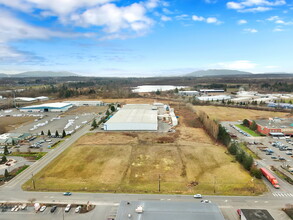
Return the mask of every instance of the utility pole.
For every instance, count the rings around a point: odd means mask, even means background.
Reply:
[[[160,174],[159,173],[158,184],[158,189],[160,193],[160,188],[161,188],[160,184],[161,180]]]
[[[32,182],[34,190],[35,190],[35,183],[33,173],[32,174]]]
[[[216,177],[214,175],[214,195],[216,192]]]

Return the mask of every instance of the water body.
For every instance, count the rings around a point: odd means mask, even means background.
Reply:
[[[186,86],[181,86],[165,85],[141,85],[143,86],[138,86],[133,88],[132,91],[132,92],[136,93],[145,92],[155,92],[159,90],[159,91],[163,91],[174,90],[176,88],[180,89],[181,88],[186,88]]]

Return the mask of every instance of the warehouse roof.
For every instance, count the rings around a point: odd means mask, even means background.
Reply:
[[[134,108],[126,108],[124,107],[118,111],[113,117],[106,122],[106,124],[111,123],[157,123],[157,110],[142,109]]]
[[[120,204],[115,220],[122,220],[129,219],[129,215],[131,215],[131,219],[134,220],[142,219],[147,220],[176,220],[180,219],[189,220],[225,220],[219,208],[215,204],[211,203],[187,202],[155,201],[135,201],[131,202],[123,201]],[[136,210],[140,205],[142,208],[142,213],[137,213]]]
[[[73,104],[67,103],[45,103],[47,104],[36,105],[28,106],[20,108],[21,109],[46,109],[44,108],[52,109],[56,109],[65,108],[70,106]]]
[[[242,214],[244,215],[247,220],[256,220],[254,219],[261,220],[274,220],[274,219],[267,210],[257,209],[241,209]]]

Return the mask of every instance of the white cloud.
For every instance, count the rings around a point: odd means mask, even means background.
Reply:
[[[192,18],[192,20],[197,21],[205,21],[205,18],[201,16],[193,15]]]
[[[226,5],[228,9],[233,9],[238,11],[239,12],[263,12],[267,11],[272,10],[273,7],[284,5],[286,4],[286,1],[284,0],[242,0],[237,2],[233,1],[227,2],[227,4]]]
[[[19,51],[7,45],[11,42],[14,41],[29,39],[39,39],[44,40],[56,37],[60,37],[64,38],[65,37],[86,36],[88,34],[83,34],[67,33],[58,31],[54,31],[44,28],[33,26],[22,21],[16,18],[11,14],[3,10],[0,10],[1,17],[0,22],[0,60],[11,58],[18,58],[19,61],[24,60],[27,54],[25,52]]]
[[[257,64],[251,61],[247,60],[236,60],[238,61],[226,62],[221,62],[216,64],[215,66],[218,68],[230,69],[235,70],[247,70],[254,69],[257,65]]]
[[[209,24],[221,24],[222,22],[217,19],[218,18],[212,17],[205,18],[202,16],[193,15],[192,18],[193,21],[205,22]]]
[[[273,29],[273,32],[281,32],[285,30],[281,28],[276,27],[278,28]]]
[[[210,17],[206,19],[206,22],[209,23],[219,23],[218,19],[214,17]]]
[[[272,22],[273,22],[278,25],[293,25],[293,22],[291,21],[285,21],[278,16],[272,16],[268,18],[265,20]]]
[[[275,69],[279,68],[279,66],[269,65],[270,66],[265,66],[266,69]]]
[[[171,21],[172,19],[173,18],[163,15],[161,17],[162,22],[163,21]]]
[[[241,25],[249,23],[246,21],[248,20],[240,19],[242,20],[238,20],[237,24]]]
[[[248,28],[243,30],[246,32],[251,33],[256,33],[259,31],[256,29],[252,28]]]
[[[179,15],[175,16],[175,19],[180,20],[187,20],[189,17],[189,15],[185,14],[181,14],[183,15]]]
[[[92,26],[100,26],[104,27],[104,32],[111,33],[120,32],[124,30],[135,31],[133,32],[147,31],[153,23],[151,19],[146,16],[146,8],[142,4],[134,3],[128,6],[122,7],[118,7],[114,4],[105,4],[99,7],[92,8],[87,10],[81,14],[74,14],[70,17],[70,21],[74,22],[76,25],[85,27]]]

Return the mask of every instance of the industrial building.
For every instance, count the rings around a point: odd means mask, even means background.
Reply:
[[[124,220],[128,219],[137,220],[143,219],[144,220],[225,220],[218,206],[212,203],[187,202],[161,201],[133,201],[129,202],[125,201],[122,201],[119,207],[116,215],[115,220]]]
[[[47,104],[36,105],[28,106],[19,108],[20,111],[23,112],[64,112],[68,110],[68,109],[72,107],[72,104],[70,103],[45,103]]]
[[[178,91],[178,94],[182,96],[198,96],[199,94],[199,92],[197,91]]]
[[[153,105],[145,104],[128,104],[122,107],[113,117],[111,117],[104,125],[104,130],[107,131],[120,131],[124,130],[131,131],[135,130],[138,131],[157,131],[158,129],[158,107]]]
[[[241,209],[240,212],[240,219],[243,220],[274,220],[274,219],[267,210],[259,209]]]
[[[39,97],[34,97],[36,98],[28,97],[17,97],[16,96],[15,101],[24,102],[29,102],[44,101],[49,100],[49,98],[45,96],[41,96]]]
[[[104,102],[100,101],[65,101],[62,103],[70,103],[74,106],[104,106],[105,104]]]
[[[262,134],[266,135],[277,136],[282,136],[286,135],[289,136],[293,136],[293,119],[288,118],[284,119],[278,118],[271,118],[268,120],[255,120],[255,121],[257,125],[257,131]],[[248,120],[250,124],[254,121],[251,120]]]
[[[198,100],[203,101],[215,101],[230,100],[231,98],[231,96],[227,95],[218,95],[214,96],[202,96],[197,98]]]

